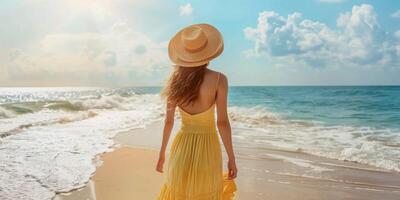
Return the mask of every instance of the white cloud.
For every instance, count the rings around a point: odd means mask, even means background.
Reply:
[[[159,84],[161,77],[156,77],[169,69],[170,63],[167,56],[167,45],[165,36],[152,34],[153,28],[141,18],[157,18],[152,14],[143,10],[152,9],[157,5],[165,6],[166,3],[152,0],[146,1],[138,1],[122,0],[117,2],[113,1],[77,1],[63,0],[61,1],[45,1],[41,3],[33,3],[29,1],[22,3],[12,3],[8,4],[0,21],[4,26],[0,26],[0,86],[9,86],[28,85],[32,86],[43,85],[51,86],[78,85],[102,85]],[[39,10],[42,12],[32,12],[32,10]]]
[[[25,78],[37,79],[41,77],[48,79],[60,76],[70,77],[94,74],[97,74],[99,79],[110,76],[114,76],[123,79],[128,79],[129,72],[133,72],[141,74],[150,74],[155,71],[169,65],[166,50],[166,42],[156,42],[143,33],[135,31],[124,23],[116,23],[108,31],[101,33],[89,32],[91,33],[72,33],[50,34],[40,40],[34,49],[24,51],[17,49],[10,51],[9,58],[5,65],[9,80],[20,80]]]
[[[391,17],[396,18],[400,18],[400,10],[395,11],[397,12],[392,13]]]
[[[348,0],[318,0],[319,2],[326,3],[341,3],[346,1]]]
[[[180,7],[180,15],[183,16],[188,16],[192,14],[193,10],[193,8],[191,4],[189,3],[186,4],[181,6]]]
[[[371,5],[365,4],[353,7],[351,12],[343,13],[338,17],[336,29],[332,29],[323,23],[302,18],[301,13],[292,13],[286,18],[273,11],[264,11],[259,14],[257,27],[248,27],[244,29],[245,37],[254,42],[255,46],[253,50],[248,51],[248,54],[257,56],[266,55],[275,58],[283,58],[280,60],[289,60],[299,64],[310,65],[316,67],[352,65],[353,66],[375,66],[387,65],[399,67],[399,56],[396,55],[396,46],[398,46],[399,42],[386,34],[381,28],[378,22],[376,13]]]

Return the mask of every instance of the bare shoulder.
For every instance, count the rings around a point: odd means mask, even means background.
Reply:
[[[224,73],[220,72],[215,72],[220,74],[218,75],[220,76],[219,79],[218,86],[224,88],[226,88],[228,85],[228,79],[226,75]]]
[[[209,69],[208,70],[208,71],[210,75],[211,76],[215,76],[216,78],[219,74],[220,77],[219,78],[219,85],[223,84],[227,84],[228,80],[227,76],[224,73],[217,71]]]
[[[220,83],[224,85],[227,85],[228,83],[228,79],[226,75],[222,73],[220,73]]]

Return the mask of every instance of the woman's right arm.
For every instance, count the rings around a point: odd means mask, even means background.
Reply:
[[[225,75],[221,74],[220,82],[219,82],[217,90],[217,96],[216,100],[217,108],[217,123],[218,129],[226,151],[228,158],[228,162],[229,178],[232,179],[236,178],[237,174],[237,170],[236,165],[232,142],[231,128],[228,115],[227,108],[228,81]]]

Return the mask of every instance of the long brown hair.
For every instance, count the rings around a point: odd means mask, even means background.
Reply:
[[[161,93],[162,98],[166,99],[168,103],[179,105],[188,105],[192,103],[197,99],[199,92],[200,87],[203,81],[204,76],[206,71],[207,64],[201,66],[195,67],[186,67],[176,66],[174,70],[171,74],[166,84]]]

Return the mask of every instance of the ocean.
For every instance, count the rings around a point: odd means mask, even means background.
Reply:
[[[138,128],[143,128],[155,122],[163,120],[164,105],[159,96],[160,87],[110,88],[0,88],[0,199],[52,199],[56,193],[65,192],[84,186],[99,164],[96,155],[112,150],[114,144],[113,137],[116,133]],[[238,86],[229,88],[229,114],[233,131],[234,146],[238,149],[243,148],[252,149],[262,154],[264,146],[273,146],[279,149],[302,152],[328,158],[357,162],[393,171],[400,172],[400,86],[276,86]]]

